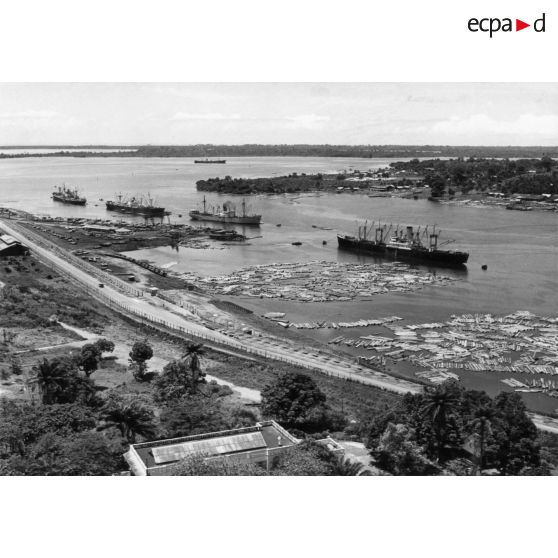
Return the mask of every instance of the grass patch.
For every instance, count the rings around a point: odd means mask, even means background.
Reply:
[[[2,310],[0,314],[0,327],[22,327],[26,328],[45,327],[49,326],[49,318],[54,315],[60,320],[79,327],[89,328],[99,331],[110,315],[106,309],[95,301],[89,298],[65,279],[30,256],[19,258],[10,258],[2,261],[0,268],[0,279],[5,285],[1,293],[0,305]]]
[[[311,371],[301,367],[281,363],[274,364],[246,361],[236,357],[215,352],[210,350],[207,355],[216,363],[206,369],[208,373],[218,378],[232,382],[239,386],[260,390],[273,381],[280,375],[287,372],[297,372],[305,374],[312,378],[326,395],[329,405],[336,410],[345,412],[350,418],[355,419],[372,412],[379,407],[394,405],[400,401],[400,396],[394,393],[384,391],[375,387],[328,376],[316,371]]]

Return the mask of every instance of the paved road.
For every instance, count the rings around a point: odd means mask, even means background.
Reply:
[[[82,262],[66,251],[50,243],[38,235],[12,221],[0,220],[1,226],[6,232],[27,245],[41,259],[53,265],[56,269],[76,282],[97,299],[112,307],[154,323],[207,341],[266,358],[294,364],[340,378],[352,380],[402,394],[409,392],[421,392],[421,386],[358,365],[352,360],[342,357],[336,357],[314,350],[310,352],[292,342],[267,335],[255,335],[251,336],[234,331],[234,336],[210,329],[199,323],[187,319],[184,309],[170,303],[151,296],[132,296],[123,291],[132,289],[125,283],[112,279],[114,286],[107,284],[101,289],[96,275],[107,276],[95,267]]]

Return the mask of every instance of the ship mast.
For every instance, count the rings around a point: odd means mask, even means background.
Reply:
[[[430,244],[429,248],[432,250],[436,250],[437,248],[439,232],[437,234],[436,231],[436,225],[433,226],[433,231],[430,235]]]

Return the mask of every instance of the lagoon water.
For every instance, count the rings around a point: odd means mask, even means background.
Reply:
[[[262,227],[233,227],[252,238],[246,245],[221,246],[212,250],[181,249],[177,252],[168,247],[143,250],[140,254],[177,271],[193,271],[203,275],[223,274],[246,266],[276,262],[306,261],[319,259],[374,262],[374,258],[337,251],[336,232],[355,232],[358,225],[366,219],[396,224],[437,225],[442,231],[441,241],[455,239],[448,247],[466,250],[470,255],[467,272],[439,271],[458,276],[461,281],[453,286],[433,289],[429,313],[438,313],[441,307],[456,311],[501,313],[521,309],[544,313],[558,313],[558,214],[549,212],[516,212],[494,207],[457,207],[420,200],[392,198],[371,198],[361,193],[341,194],[316,194],[262,195],[250,197],[246,202],[254,211],[263,215]],[[0,205],[48,215],[96,217],[142,221],[143,217],[128,217],[106,211],[103,200],[111,199],[116,192],[152,194],[161,205],[172,211],[171,222],[189,222],[188,211],[200,205],[204,194],[196,191],[195,181],[214,176],[252,177],[282,175],[294,172],[332,172],[352,168],[363,170],[388,166],[390,159],[361,159],[266,157],[262,158],[229,158],[226,165],[202,165],[193,163],[193,159],[119,158],[35,158],[0,160]],[[54,185],[63,183],[76,187],[89,199],[86,207],[64,205],[52,200],[50,194]],[[238,203],[242,200],[236,196],[206,193],[208,204],[216,205],[230,199]],[[402,297],[408,304],[421,306],[428,289],[418,294],[407,294]],[[385,296],[378,296],[373,307],[384,306]],[[481,264],[488,264],[488,271],[481,271]],[[301,241],[303,246],[292,246],[293,241]]]
[[[362,193],[340,194],[256,195],[247,200],[252,209],[264,216],[262,227],[234,227],[253,239],[243,245],[224,246],[218,243],[211,250],[163,247],[137,251],[135,257],[146,258],[177,271],[189,271],[204,275],[219,275],[247,266],[276,262],[323,260],[375,263],[374,259],[337,250],[336,232],[356,232],[357,223],[366,219],[404,225],[437,225],[442,231],[441,241],[455,239],[447,248],[465,249],[470,255],[467,271],[437,270],[459,280],[448,286],[426,288],[416,292],[379,295],[368,302],[297,304],[276,300],[243,299],[239,302],[258,311],[277,310],[287,312],[287,318],[294,322],[317,320],[350,321],[354,319],[399,315],[408,323],[445,320],[452,314],[483,313],[505,314],[518,310],[528,310],[541,315],[558,315],[558,214],[549,212],[518,212],[496,207],[458,207],[417,200],[393,198],[371,198]],[[390,159],[361,159],[266,157],[262,158],[229,158],[226,165],[202,165],[193,163],[193,159],[117,158],[37,158],[0,160],[0,205],[49,215],[120,218],[121,214],[107,213],[103,200],[111,199],[116,192],[150,194],[171,212],[170,222],[189,222],[188,211],[201,203],[204,194],[196,191],[195,181],[214,176],[251,177],[282,175],[294,172],[333,172],[351,168],[363,170],[388,166]],[[86,207],[66,206],[50,200],[52,186],[64,183],[76,187],[89,199]],[[217,205],[229,199],[241,203],[238,197],[207,193],[208,203]],[[332,329],[304,332],[323,341],[337,335]],[[293,241],[302,242],[302,246],[292,246]],[[489,265],[487,271],[480,270],[483,264]],[[354,336],[367,334],[359,330]]]

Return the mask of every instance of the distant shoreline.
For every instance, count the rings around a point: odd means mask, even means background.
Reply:
[[[380,158],[396,159],[401,158],[481,157],[488,158],[539,158],[545,156],[558,158],[558,146],[468,146],[372,145],[263,145],[256,144],[238,145],[205,145],[165,146],[138,145],[132,146],[89,145],[85,146],[58,145],[54,146],[0,146],[0,159],[39,157],[123,157],[196,158],[257,157],[328,157],[373,159]],[[54,150],[49,153],[38,153],[39,150]]]

